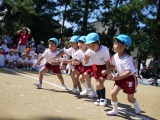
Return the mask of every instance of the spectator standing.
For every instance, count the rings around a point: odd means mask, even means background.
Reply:
[[[31,32],[29,28],[25,27],[21,28],[23,29],[17,31],[18,36],[19,34],[19,39],[18,48],[19,54],[23,54],[21,53],[25,52],[28,39],[30,36]]]

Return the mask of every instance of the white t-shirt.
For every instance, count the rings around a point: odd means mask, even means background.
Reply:
[[[3,44],[1,46],[4,50],[5,52],[9,52],[9,47],[8,49],[7,45]]]
[[[46,62],[50,63],[50,64],[55,61],[55,60],[51,59],[53,58],[61,52],[57,50],[56,50],[53,52],[50,51],[50,49],[46,49],[44,53],[41,55],[46,58]],[[57,61],[60,61],[60,58],[56,58],[56,62]]]
[[[118,53],[117,53],[113,56],[112,63],[114,66],[115,66],[118,73],[120,75],[124,74],[126,71],[131,71],[131,75],[132,75],[136,72],[135,69],[134,64],[133,66],[133,61],[132,56],[130,56],[126,54],[121,57],[118,56]]]
[[[25,62],[34,64],[34,59],[30,59],[30,61],[27,57],[25,60]]]
[[[71,46],[69,49],[64,49],[64,53],[65,53],[70,56],[74,59],[78,58],[77,57],[77,52],[79,49],[74,50]]]
[[[16,61],[20,58],[18,54],[16,55],[14,55],[14,61]]]
[[[9,53],[7,56],[6,54],[6,60],[9,62],[14,62],[15,58],[15,56],[13,54],[11,57]]]
[[[85,64],[84,59],[85,53],[90,49],[85,50],[87,51],[78,50],[77,53],[77,60],[81,61],[83,66],[92,66],[93,64],[92,58],[91,60],[90,58],[88,64]]]
[[[102,45],[101,45],[99,49],[100,50],[94,51],[90,49],[89,48],[85,54],[89,56],[90,56],[90,58],[93,62],[94,64],[99,65],[104,65],[107,63],[104,63],[108,61],[109,63],[110,57],[110,56],[108,48]]]
[[[16,61],[19,62],[24,63],[26,59],[25,57],[24,61],[22,58],[20,58]]]
[[[2,54],[0,54],[0,66],[4,66],[5,62],[5,56]]]

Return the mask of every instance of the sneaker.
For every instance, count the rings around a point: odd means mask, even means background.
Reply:
[[[90,93],[90,91],[86,89],[84,90],[81,92],[80,91],[80,95],[86,95]]]
[[[98,98],[95,103],[94,101],[94,104],[98,106],[99,104],[100,106],[100,100]]]
[[[89,94],[89,98],[93,98],[91,99],[98,97],[97,93],[96,92],[94,93],[90,95]]]
[[[65,84],[62,84],[62,88],[63,90],[67,90],[67,88]]]
[[[107,100],[105,99],[100,99],[100,104],[98,105],[103,106],[105,106],[107,104]]]
[[[42,84],[38,83],[34,83],[36,82],[32,83],[38,88],[36,89],[42,89]]]
[[[72,88],[71,91],[75,93],[81,93],[79,92],[81,91],[76,88]]]

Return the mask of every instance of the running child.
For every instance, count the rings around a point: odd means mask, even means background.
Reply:
[[[66,54],[72,57],[72,59],[66,60],[62,60],[62,64],[63,64],[67,63],[68,65],[67,64],[68,73],[70,73],[71,78],[73,83],[73,88],[70,90],[73,91],[75,93],[80,93],[78,92],[82,91],[81,86],[79,81],[80,69],[82,68],[82,64],[78,64],[76,63],[77,53],[78,49],[79,51],[78,44],[79,36],[73,35],[75,36],[72,36],[69,42],[71,47],[68,49],[66,49],[63,51],[58,55],[54,58],[54,59],[58,57],[60,57],[65,54]],[[78,87],[80,89],[77,89],[77,85]]]
[[[95,80],[96,78],[96,90],[98,97],[97,101],[93,104],[102,106],[106,105],[107,101],[106,97],[105,96],[105,89],[104,84],[105,80],[107,77],[107,75],[102,74],[105,73],[107,68],[108,68],[110,64],[109,59],[110,61],[110,57],[108,48],[100,44],[99,37],[100,36],[96,33],[89,33],[86,38],[86,43],[90,49],[85,53],[85,55],[84,59],[86,64],[88,63],[91,58],[93,61],[93,65],[92,67],[94,74],[93,73]]]
[[[90,93],[91,90],[92,94],[88,96],[91,98],[97,97],[97,94],[94,88],[91,84],[91,78],[93,74],[92,65],[93,65],[93,61],[90,59],[88,63],[89,64],[85,64],[84,59],[85,54],[88,49],[87,45],[85,44],[86,42],[86,36],[81,36],[79,39],[78,43],[79,49],[77,53],[77,60],[80,62],[78,63],[83,65],[81,69],[81,73],[79,77],[79,79],[81,83],[84,87],[85,89],[79,94],[82,95],[86,95]]]
[[[131,56],[127,53],[129,47],[131,46],[132,42],[130,37],[124,34],[122,34],[116,37],[115,38],[113,44],[113,48],[115,53],[117,53],[113,56],[112,60],[112,64],[107,71],[110,71],[115,69],[117,70],[117,74],[112,74],[112,80],[116,81],[115,82],[114,86],[111,92],[111,103],[114,109],[108,112],[107,111],[107,115],[117,115],[118,113],[118,101],[117,96],[120,90],[124,90],[122,91],[127,94],[127,98],[129,102],[133,104],[135,109],[135,113],[139,114],[140,113],[140,109],[139,105],[137,101],[134,97],[134,93],[136,92],[136,88],[138,84],[137,77],[136,79],[135,73],[135,69],[133,64],[133,60]]]
[[[62,85],[62,88],[66,90],[67,89],[64,83],[64,80],[60,70],[60,58],[58,58],[54,61],[53,62],[53,57],[54,57],[61,52],[57,50],[58,44],[59,46],[59,41],[55,38],[50,38],[48,41],[49,45],[49,49],[46,49],[45,51],[35,64],[33,66],[34,68],[41,63],[41,62],[45,57],[46,61],[46,62],[44,66],[40,69],[39,74],[39,81],[38,83],[34,83],[35,86],[40,89],[41,87],[42,89],[42,85],[43,75],[44,73],[50,71],[48,70],[52,70],[52,72],[56,74]]]

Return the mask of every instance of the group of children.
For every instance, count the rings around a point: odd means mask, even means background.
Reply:
[[[133,65],[133,61],[131,56],[127,52],[132,42],[130,37],[124,34],[122,34],[114,38],[113,47],[115,53],[110,60],[110,56],[108,48],[100,44],[100,39],[98,33],[90,33],[86,36],[82,36],[80,37],[75,35],[71,37],[69,42],[71,47],[62,51],[58,50],[59,41],[55,38],[51,38],[48,40],[49,48],[45,50],[45,51],[38,60],[32,67],[37,67],[41,62],[44,58],[46,61],[45,65],[40,69],[39,74],[39,82],[33,84],[38,88],[42,88],[43,74],[48,71],[51,70],[55,73],[62,84],[63,89],[67,89],[64,83],[64,80],[60,70],[60,65],[66,65],[70,71],[70,76],[73,83],[73,87],[72,91],[78,93],[81,95],[87,95],[91,90],[92,94],[89,97],[93,98],[98,96],[98,98],[94,104],[102,106],[106,105],[107,102],[104,83],[108,75],[112,81],[116,81],[111,92],[111,103],[113,107],[113,110],[106,112],[107,115],[118,115],[118,101],[117,96],[119,91],[123,89],[123,92],[127,94],[127,98],[129,102],[133,104],[135,109],[135,113],[138,114],[140,113],[140,109],[139,105],[137,101],[134,97],[134,93],[136,92],[136,88],[138,84],[137,79],[135,76],[135,69]],[[96,91],[91,83],[91,77],[94,76],[96,83]],[[66,54],[72,57],[72,59],[66,60],[60,57]],[[84,87],[84,90],[82,92],[81,83]]]
[[[5,53],[3,48],[1,46],[0,49],[0,66],[2,67],[7,66],[5,67],[16,68],[20,68],[24,69],[31,70],[33,69],[33,65],[38,59],[38,55],[36,53],[32,54],[27,54],[26,52],[22,53],[19,57],[18,50],[16,49],[9,49],[9,52],[7,53]]]

